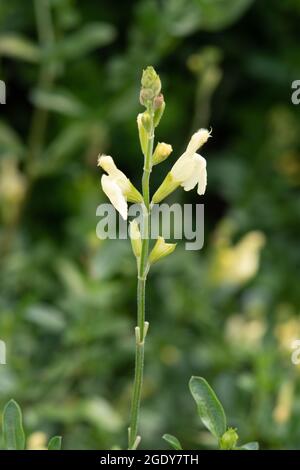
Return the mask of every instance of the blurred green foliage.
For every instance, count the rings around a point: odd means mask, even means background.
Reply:
[[[300,115],[290,98],[292,81],[300,78],[299,38],[299,0],[273,0],[271,9],[268,0],[147,0],[115,2],[102,1],[42,0],[30,1],[12,0],[0,3],[0,77],[7,84],[7,104],[1,107],[0,138],[0,282],[0,337],[7,344],[7,365],[0,365],[0,397],[2,405],[13,396],[22,406],[30,448],[42,447],[52,434],[62,435],[65,449],[106,449],[117,443],[125,447],[134,356],[135,294],[135,264],[128,241],[98,241],[95,235],[97,205],[104,201],[95,159],[100,152],[109,152],[135,184],[139,181],[142,168],[136,128],[140,74],[144,66],[152,63],[161,74],[167,106],[157,139],[172,143],[174,159],[180,154],[192,131],[203,125],[213,126],[213,137],[205,149],[208,165],[209,183],[205,201],[206,243],[201,253],[186,252],[182,244],[174,255],[154,269],[149,281],[147,314],[150,324],[146,355],[145,381],[141,424],[144,448],[165,448],[161,436],[168,431],[178,437],[184,448],[209,447],[215,445],[196,417],[187,384],[192,374],[207,377],[224,404],[229,422],[238,428],[242,441],[259,441],[261,448],[300,448],[299,368],[291,363],[291,340],[300,337],[299,243]],[[177,191],[171,200],[199,201],[198,196]],[[170,163],[165,161],[152,180],[157,187]]]

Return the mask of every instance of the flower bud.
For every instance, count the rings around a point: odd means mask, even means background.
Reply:
[[[165,109],[165,103],[164,98],[162,94],[159,94],[154,100],[154,126],[157,127],[160,121]]]
[[[153,105],[154,111],[156,111],[162,108],[165,103],[164,101],[164,97],[162,93],[160,93],[154,100]]]
[[[142,123],[144,127],[148,133],[151,132],[151,117],[148,111],[144,111],[146,112],[142,113]]]
[[[136,258],[138,258],[141,256],[142,244],[141,239],[141,235],[137,221],[134,218],[134,220],[130,222],[129,229],[129,233],[133,252]]]
[[[142,105],[147,106],[148,102],[154,100],[154,98],[158,96],[161,90],[161,82],[159,76],[155,70],[152,66],[148,66],[143,72],[141,83],[142,86],[140,94],[140,101]]]
[[[142,119],[143,114],[141,112],[137,117],[137,121],[139,136],[140,143],[143,155],[145,155],[147,151],[148,138],[148,134],[143,124]]]
[[[229,428],[223,435],[220,440],[220,448],[223,450],[231,450],[235,448],[239,437],[236,431],[237,430],[233,428]]]
[[[153,264],[162,258],[169,255],[170,254],[175,250],[176,246],[176,244],[166,243],[163,237],[159,236],[154,247],[151,252],[149,256],[149,264]]]
[[[141,82],[142,87],[145,88],[153,90],[154,96],[158,96],[161,90],[161,82],[159,76],[156,72],[154,68],[151,66],[147,66],[147,67],[143,72]]]
[[[147,103],[153,99],[153,94],[151,90],[142,88],[140,92],[140,102],[143,106],[147,106]]]
[[[172,151],[173,150],[171,145],[163,142],[162,143],[158,143],[156,147],[153,155],[153,159],[152,161],[153,165],[159,164],[168,158]]]

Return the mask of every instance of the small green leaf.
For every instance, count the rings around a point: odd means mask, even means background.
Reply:
[[[26,310],[26,319],[42,328],[47,331],[55,333],[62,331],[65,327],[66,323],[62,312],[59,310],[49,305],[45,304],[34,304]]]
[[[25,436],[22,424],[22,413],[20,408],[18,404],[14,400],[10,400],[6,405],[4,409],[3,416],[3,429],[5,448],[8,450],[24,450],[25,446]]]
[[[209,31],[217,31],[228,27],[240,18],[253,2],[253,0],[194,0],[195,4],[198,5],[199,11],[199,25],[201,29]]]
[[[218,439],[220,439],[226,431],[226,418],[224,410],[214,391],[203,377],[192,377],[189,383],[189,387],[192,395],[196,402],[199,415],[203,423],[212,434]]]
[[[77,98],[67,91],[62,89],[46,90],[37,88],[32,92],[30,97],[32,102],[37,106],[41,108],[71,116],[78,116],[85,112],[85,108],[84,104],[80,102]]]
[[[60,436],[55,436],[51,438],[48,444],[48,450],[61,450],[62,441],[62,437]]]
[[[245,444],[240,447],[237,448],[240,450],[259,450],[259,446],[258,442],[250,442]]]
[[[162,437],[165,441],[169,443],[173,449],[178,450],[182,450],[182,447],[179,441],[175,436],[168,434],[164,434]]]
[[[0,36],[0,56],[6,56],[11,58],[18,59],[34,63],[39,61],[40,57],[40,51],[39,47],[27,39],[21,36],[14,34],[4,34]]]
[[[116,38],[116,30],[111,24],[98,22],[96,23],[91,23],[87,24],[79,30],[68,35],[48,51],[48,55],[44,56],[46,61],[56,59],[73,60],[85,55],[94,49],[99,48],[111,43]]]

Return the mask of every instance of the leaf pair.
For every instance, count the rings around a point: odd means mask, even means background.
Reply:
[[[22,412],[20,407],[16,401],[10,400],[5,406],[3,414],[3,426],[4,444],[6,450],[25,450],[25,441],[26,443],[25,434],[23,429],[22,416]],[[48,450],[60,450],[62,440],[61,436],[55,436],[51,438],[48,444]]]

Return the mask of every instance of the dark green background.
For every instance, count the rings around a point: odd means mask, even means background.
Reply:
[[[300,337],[299,311],[300,121],[300,108],[291,104],[291,82],[300,78],[299,33],[300,7],[299,0],[176,0],[104,1],[38,0],[38,16],[32,1],[12,0],[0,3],[0,77],[7,84],[7,104],[1,106],[0,141],[0,206],[1,220],[0,337],[7,343],[7,365],[0,365],[0,404],[13,397],[21,404],[28,436],[36,431],[62,434],[64,449],[107,449],[116,444],[125,448],[134,357],[135,293],[135,264],[128,241],[98,241],[95,234],[97,204],[106,201],[100,187],[100,171],[95,167],[98,153],[109,153],[136,185],[140,185],[142,162],[136,130],[136,116],[141,110],[138,100],[141,71],[151,63],[160,74],[167,107],[156,138],[172,144],[174,151],[169,160],[154,169],[153,190],[183,150],[192,132],[201,126],[212,126],[214,136],[202,150],[208,165],[208,189],[200,200],[194,192],[176,191],[170,202],[205,202],[205,246],[200,252],[187,252],[181,244],[173,255],[155,267],[148,283],[147,310],[150,328],[147,342],[144,393],[141,421],[142,449],[166,448],[161,436],[166,432],[176,435],[187,449],[215,446],[201,424],[187,386],[190,375],[202,375],[211,383],[224,405],[230,425],[238,428],[241,441],[258,440],[262,448],[300,448],[299,368],[291,363],[291,340]],[[237,244],[249,231],[262,231],[266,241],[253,276],[242,283],[220,275],[218,260],[224,256],[225,244]]]

